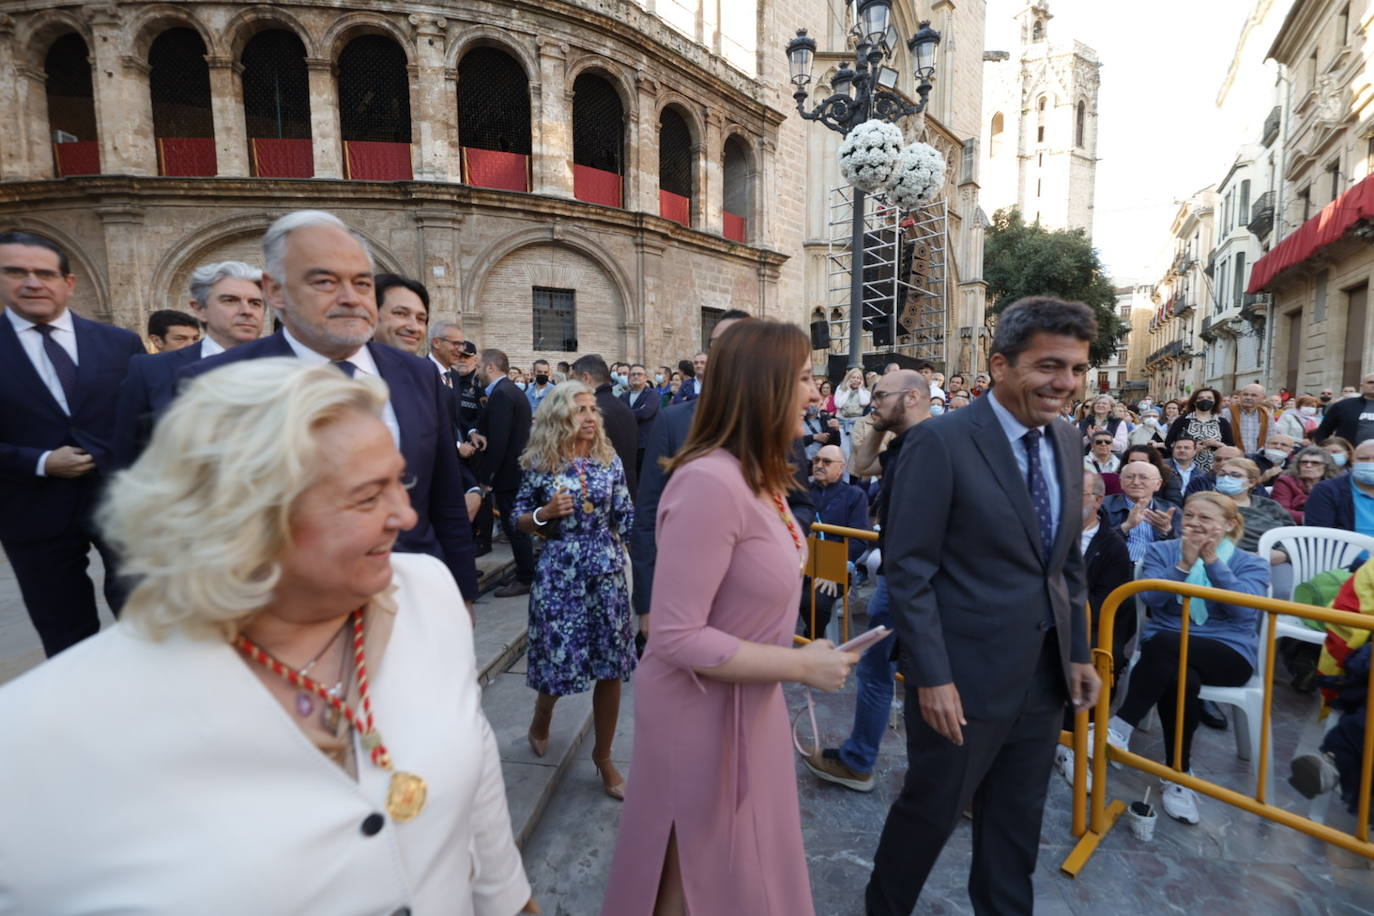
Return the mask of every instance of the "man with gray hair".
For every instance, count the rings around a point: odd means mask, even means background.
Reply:
[[[116,418],[116,436],[113,449],[116,467],[123,468],[133,463],[146,445],[155,416],[171,401],[175,393],[178,374],[183,367],[258,338],[263,328],[265,309],[261,285],[262,271],[241,261],[224,261],[200,266],[192,272],[189,285],[191,311],[205,329],[200,341],[177,350],[133,357],[121,386]]]
[[[373,259],[365,241],[337,217],[321,210],[292,211],[271,224],[264,237],[263,295],[283,324],[280,332],[182,368],[180,378],[188,378],[232,362],[267,357],[294,357],[311,364],[332,364],[348,376],[379,376],[390,388],[382,419],[404,455],[412,505],[419,517],[415,526],[402,533],[394,548],[400,552],[427,553],[444,561],[469,603],[477,598],[475,557],[450,417],[448,396],[431,362],[372,340],[378,320]]]

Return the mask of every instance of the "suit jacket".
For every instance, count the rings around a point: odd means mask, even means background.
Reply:
[[[404,552],[429,554],[445,561],[467,601],[474,601],[478,594],[475,554],[449,412],[448,390],[443,385],[431,362],[373,340],[365,344],[390,392],[390,402],[400,430],[400,450],[406,462],[406,473],[413,481],[409,494],[418,518],[417,524],[399,536],[395,549]],[[278,333],[183,366],[178,373],[181,382],[232,362],[267,357],[295,357],[284,335]]]
[[[156,417],[174,397],[179,371],[187,365],[201,359],[203,340],[192,345],[166,353],[137,355],[130,361],[127,374],[119,390],[114,451],[116,466],[121,469],[130,466],[146,447]]]
[[[1318,483],[1309,493],[1304,512],[1304,523],[1308,526],[1334,528],[1349,531],[1354,531],[1355,517],[1353,487],[1353,478],[1347,473]]]
[[[962,409],[910,428],[894,466],[884,564],[900,646],[901,665],[909,687],[932,687],[954,682],[967,715],[1000,719],[1015,714],[1034,675],[1041,652],[1047,617],[1052,616],[1068,694],[1071,662],[1086,663],[1089,659],[1084,609],[1087,593],[1080,550],[1082,485],[1081,438],[1076,428],[1052,422],[1045,429],[1055,453],[1061,505],[1054,543],[1044,556],[1037,520],[1025,480],[989,399],[983,397]],[[948,549],[957,545],[978,545],[969,549]]]
[[[227,641],[174,635],[154,643],[125,623],[116,624],[0,689],[0,726],[11,741],[30,750],[0,762],[0,805],[7,829],[0,832],[0,897],[14,913],[71,913],[109,905],[144,914],[401,912],[509,916],[524,904],[530,892],[511,832],[496,738],[481,709],[470,623],[447,571],[430,557],[395,555],[392,560],[397,614],[380,666],[369,656],[370,698],[397,768],[421,775],[429,784],[428,803],[420,816],[403,826],[386,821],[379,832],[359,828],[381,818],[390,775],[360,753],[355,781],[318,752]],[[283,874],[282,860],[300,867],[299,873]]]
[[[638,423],[637,446],[640,450],[646,448],[653,425],[659,413],[661,405],[661,397],[653,387],[646,387],[640,394],[637,402],[632,405],[630,400],[631,394],[628,390],[620,396],[621,400],[631,408]]]
[[[639,427],[635,412],[618,396],[613,393],[613,386],[608,382],[597,387],[595,394],[597,404],[601,411],[605,430],[624,467],[627,487],[632,499],[636,496],[638,487],[637,461],[639,437]]]
[[[483,452],[477,475],[480,483],[497,491],[518,491],[522,474],[517,461],[528,443],[532,419],[530,405],[523,392],[506,377],[498,380],[490,395],[479,419],[478,431],[487,438],[487,447]]]
[[[28,358],[8,318],[0,316],[0,424],[0,540],[27,541],[54,537],[85,523],[97,499],[102,481],[115,470],[114,451],[117,390],[132,357],[145,352],[139,337],[129,331],[71,315],[77,346],[77,388],[70,417],[64,413]],[[35,471],[43,453],[66,445],[79,447],[92,454],[97,470],[78,478],[39,477]]]
[[[1114,528],[1120,533],[1120,526],[1126,522],[1133,504],[1130,498],[1123,493],[1105,496],[1099,515],[1104,523]],[[1182,511],[1176,505],[1165,500],[1158,492],[1149,507],[1158,511],[1167,511],[1171,508],[1175,508],[1170,533],[1162,533],[1157,529],[1152,529],[1155,541],[1166,540],[1181,537],[1181,527]]]
[[[1085,575],[1092,620],[1090,645],[1096,646],[1101,607],[1108,595],[1118,587],[1133,579],[1133,566],[1125,540],[1117,528],[1100,523],[1083,556]],[[1135,632],[1135,604],[1133,599],[1128,599],[1120,604],[1117,612],[1113,634],[1113,658],[1116,669],[1120,670],[1128,660],[1125,656],[1124,647]]]

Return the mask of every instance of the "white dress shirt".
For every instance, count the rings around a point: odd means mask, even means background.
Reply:
[[[370,352],[365,344],[352,354],[340,360],[352,363],[355,368],[355,377],[359,375],[381,378],[380,374]],[[312,365],[321,365],[336,361],[311,349],[294,338],[288,329],[283,327],[282,332],[286,341],[297,357]],[[399,449],[401,438],[398,420],[389,397],[384,407],[382,419]]]
[[[445,368],[435,357],[431,352],[427,358],[435,367],[441,377],[441,382],[447,387],[452,387],[448,373],[449,369]]]
[[[225,352],[225,348],[220,345],[210,336],[206,334],[201,341],[200,359],[204,359]]]
[[[1055,450],[1051,442],[1053,431],[1049,426],[1040,426],[1042,434],[1039,441],[1039,465],[1046,485],[1048,498],[1052,511],[1052,537],[1056,538],[1062,512],[1062,504]],[[1007,437],[1019,470],[1022,484],[1029,489],[1028,472],[1028,461],[1023,437],[1031,429],[1022,424],[998,399],[994,391],[990,396],[990,403],[1004,433]]]
[[[1095,524],[1090,528],[1083,529],[1080,539],[1080,552],[1085,557],[1089,545],[1101,524]]]
[[[71,416],[71,410],[56,371],[44,349],[43,336],[36,328],[36,324],[22,317],[13,309],[5,309],[6,314],[26,355],[42,381],[65,414]],[[52,337],[70,356],[74,364],[79,366],[78,349],[71,312],[64,308],[59,316],[47,324],[54,329]],[[35,473],[41,477],[46,476],[45,463],[52,450],[47,450],[39,456]]]

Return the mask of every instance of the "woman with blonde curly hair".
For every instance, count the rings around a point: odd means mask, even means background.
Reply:
[[[471,627],[453,576],[434,556],[392,553],[399,534],[417,522],[406,489],[405,463],[382,419],[387,390],[379,378],[351,379],[335,369],[284,357],[234,363],[196,377],[170,406],[137,463],[114,479],[99,519],[135,584],[118,623],[0,689],[0,731],[15,749],[0,765],[0,805],[7,829],[0,832],[0,910],[29,913],[75,912],[110,906],[151,914],[183,913],[452,912],[506,916],[533,905],[509,823],[496,740],[480,706]]]
[[[622,801],[625,783],[610,757],[617,724],[622,681],[635,669],[634,632],[625,571],[626,555],[623,543],[633,522],[633,507],[622,463],[606,435],[594,394],[588,386],[570,381],[557,386],[542,402],[520,461],[524,474],[514,508],[520,529],[545,538],[529,600],[527,684],[538,692],[528,736],[531,749],[538,758],[546,754],[553,708],[559,697],[583,692],[593,685],[595,744],[591,755],[608,795]]]

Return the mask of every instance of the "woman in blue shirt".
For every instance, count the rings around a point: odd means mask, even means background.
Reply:
[[[1268,561],[1239,549],[1238,544],[1244,533],[1244,522],[1234,502],[1222,494],[1206,491],[1192,494],[1185,503],[1181,538],[1150,544],[1139,577],[1192,583],[1259,596],[1266,594],[1270,573]],[[1190,632],[1181,767],[1189,772],[1191,741],[1198,724],[1200,686],[1242,686],[1250,680],[1257,665],[1259,611],[1246,607],[1196,599],[1190,602]],[[1140,658],[1132,670],[1126,699],[1109,724],[1109,742],[1125,750],[1134,727],[1157,705],[1163,726],[1167,763],[1172,763],[1183,598],[1173,593],[1146,592],[1139,595],[1151,614],[1143,629]],[[1193,825],[1199,822],[1196,792],[1165,780],[1161,797],[1167,815]]]

